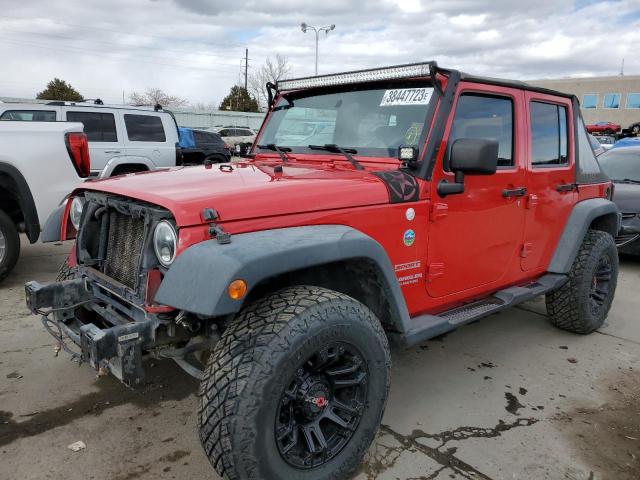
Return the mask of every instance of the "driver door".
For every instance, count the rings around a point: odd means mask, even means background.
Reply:
[[[523,157],[525,145],[522,130],[517,128],[523,118],[523,95],[521,91],[502,87],[471,85],[463,82],[445,133],[446,149],[434,168],[432,186],[432,212],[430,221],[428,250],[427,291],[431,297],[440,298],[464,292],[468,295],[508,283],[509,271],[514,267],[520,270],[519,259],[524,227],[524,212],[523,203],[526,181]],[[460,138],[478,138],[498,140],[498,166],[495,175],[464,175],[464,193],[439,196],[437,186],[440,181],[454,182],[454,174],[448,169],[448,156],[453,142]]]

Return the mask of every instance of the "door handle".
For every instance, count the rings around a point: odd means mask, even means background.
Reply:
[[[104,150],[104,153],[121,153],[121,151],[119,150]]]
[[[509,189],[504,189],[502,192],[502,196],[506,198],[515,197],[520,197],[526,195],[527,191],[526,187],[517,187],[519,188]]]
[[[574,190],[574,184],[559,184],[558,186],[557,184],[556,190],[559,192],[568,192]]]

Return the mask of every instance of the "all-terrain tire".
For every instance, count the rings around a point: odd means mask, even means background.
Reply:
[[[595,230],[589,230],[572,265],[568,281],[560,288],[546,295],[546,303],[547,311],[552,323],[559,328],[572,332],[582,334],[588,334],[601,327],[608,313],[615,294],[618,272],[618,257],[614,239],[609,233]],[[604,283],[598,284],[599,279],[605,278],[606,265],[608,265],[609,279],[606,285],[606,295],[601,293],[604,289]],[[594,294],[601,300],[600,304],[594,303]],[[598,290],[594,290],[597,286],[601,286]]]
[[[257,479],[299,479],[310,480],[347,478],[359,465],[377,431],[385,408],[389,386],[390,353],[387,340],[379,320],[366,306],[346,295],[323,288],[308,286],[296,286],[283,289],[248,306],[228,325],[209,359],[200,387],[199,430],[201,442],[212,465],[222,477],[232,480]],[[366,378],[366,399],[362,404],[360,419],[349,440],[328,462],[310,469],[294,468],[280,453],[275,434],[276,416],[291,378],[300,374],[303,366],[310,363],[310,357],[316,349],[323,349],[335,342],[347,342],[361,353],[368,372]]]
[[[15,224],[13,221],[4,211],[0,210],[0,242],[4,243],[3,253],[0,253],[0,281],[6,278],[15,266],[19,257],[21,244],[20,243],[19,233]]]

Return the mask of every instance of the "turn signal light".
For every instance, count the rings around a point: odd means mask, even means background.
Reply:
[[[248,289],[245,281],[238,279],[231,282],[228,287],[228,294],[230,298],[234,300],[238,300],[242,298],[246,295]]]

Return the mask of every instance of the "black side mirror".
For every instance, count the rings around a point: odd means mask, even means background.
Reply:
[[[444,180],[440,181],[437,188],[439,195],[443,197],[450,194],[458,194],[464,192],[464,174],[479,175],[488,175],[496,173],[497,169],[499,143],[495,140],[472,138],[461,138],[454,141],[451,147],[449,164],[450,168],[455,174],[455,180],[452,184]]]

